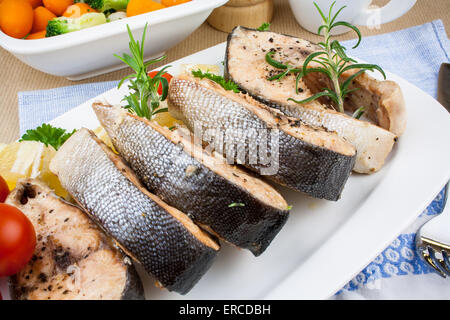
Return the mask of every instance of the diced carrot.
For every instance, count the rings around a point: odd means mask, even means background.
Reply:
[[[149,0],[130,0],[127,7],[127,16],[129,17],[149,12],[161,9],[166,8],[165,6],[157,2]]]
[[[188,2],[192,1],[190,0],[161,0],[161,4],[163,4],[165,6],[170,7],[168,6],[173,6]]]
[[[34,9],[34,13],[33,26],[31,32],[34,33],[40,31],[45,30],[47,26],[49,20],[56,18],[56,15],[46,8],[42,6],[38,6],[38,7]]]
[[[29,2],[33,9],[37,8],[38,6],[42,6],[42,0],[25,0]]]
[[[43,30],[41,31],[29,34],[26,38],[26,40],[38,39],[45,38],[46,32],[46,30]]]
[[[67,8],[68,7],[74,3],[74,0],[43,0],[43,3],[45,7],[56,15],[61,16]]]

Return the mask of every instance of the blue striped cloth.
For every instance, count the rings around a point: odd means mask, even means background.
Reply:
[[[415,223],[406,230],[383,252],[359,274],[335,295],[333,299],[370,299],[423,298],[450,299],[449,283],[442,279],[432,271],[431,267],[421,261],[416,254],[414,248],[415,233],[420,225],[441,211],[443,204],[443,192],[441,192],[425,211],[420,215]],[[355,49],[350,49],[355,42],[351,40],[343,43],[348,49],[348,54],[379,65],[384,69],[400,75],[435,98],[437,94],[437,81],[438,73],[441,63],[450,61],[450,43],[441,20],[437,20],[426,24],[391,33],[363,38],[361,45]],[[86,84],[40,91],[18,92],[20,132],[24,133],[27,129],[34,128],[53,119],[74,107],[116,86],[118,81]]]

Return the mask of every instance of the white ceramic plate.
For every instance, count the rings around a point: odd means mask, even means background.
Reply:
[[[396,81],[402,88],[406,102],[408,121],[406,132],[400,139],[383,169],[372,175],[352,174],[339,201],[335,202],[315,199],[280,187],[288,203],[293,206],[289,220],[262,256],[255,258],[249,251],[237,249],[225,244],[215,263],[186,297],[153,287],[154,280],[138,268],[144,282],[147,299],[324,299],[333,295],[366,266],[400,234],[427,206],[450,178],[450,117],[445,109],[430,96],[396,75],[387,73],[389,79]],[[103,99],[113,104],[120,103],[127,86],[123,86],[120,90],[113,89],[89,101],[52,121],[53,125],[71,129],[83,127],[96,128],[99,124],[90,106],[93,101]],[[224,43],[171,63],[173,67],[168,71],[176,75],[181,64],[188,63],[222,64],[225,48]]]

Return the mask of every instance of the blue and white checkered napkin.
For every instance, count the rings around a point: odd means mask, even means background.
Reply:
[[[441,211],[443,204],[443,192],[441,192],[425,211],[418,218],[415,223],[406,230],[382,253],[357,276],[332,298],[339,299],[403,299],[414,298],[450,299],[450,283],[439,276],[426,264],[419,259],[414,250],[415,233],[420,225]],[[391,33],[364,38],[360,46],[355,49],[350,49],[355,40],[348,41],[344,44],[348,48],[348,54],[379,65],[384,69],[400,75],[435,98],[437,94],[437,80],[439,68],[441,63],[450,61],[450,43],[441,20],[437,20],[430,23]],[[116,86],[118,81],[96,83],[46,90],[19,93],[19,109],[20,129],[21,135],[28,129],[37,127],[43,123],[48,122],[74,107]]]

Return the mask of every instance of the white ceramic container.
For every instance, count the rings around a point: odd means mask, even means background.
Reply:
[[[313,33],[317,33],[318,28],[322,23],[322,19],[314,4],[315,2],[327,16],[331,3],[336,2],[333,13],[343,6],[347,6],[339,15],[337,21],[341,20],[362,26],[367,26],[370,28],[379,28],[380,25],[394,20],[400,17],[410,10],[414,5],[417,0],[390,0],[384,7],[370,7],[372,0],[289,0],[290,5],[297,22],[305,29]],[[333,30],[332,34],[336,35],[347,32],[351,29],[344,27],[338,27]]]
[[[65,77],[71,80],[79,80],[91,77],[125,67],[125,65],[113,55],[129,52],[128,45],[129,39],[126,26],[128,24],[135,38],[140,40],[145,24],[149,23],[145,43],[145,53],[147,59],[160,56],[167,50],[182,41],[201,25],[215,8],[224,4],[228,0],[193,0],[186,3],[167,8],[89,28],[75,32],[53,37],[35,40],[25,40],[12,38],[0,31],[0,45],[23,62],[36,69],[52,75]]]

